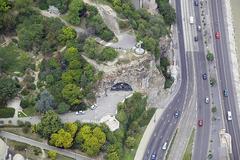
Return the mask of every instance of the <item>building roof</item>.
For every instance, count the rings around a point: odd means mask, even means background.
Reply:
[[[104,123],[108,126],[111,131],[114,131],[118,129],[119,127],[119,121],[114,117],[116,116],[106,115],[108,116],[104,116],[100,121],[100,123]]]
[[[14,154],[13,160],[24,160],[24,157],[20,154],[16,154],[15,156]]]

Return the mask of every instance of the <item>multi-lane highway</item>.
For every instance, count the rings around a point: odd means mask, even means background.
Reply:
[[[211,118],[210,120],[211,114],[211,103],[208,104],[205,103],[205,98],[210,98],[209,79],[209,74],[207,69],[207,65],[205,53],[205,49],[202,31],[199,30],[196,36],[198,37],[198,43],[199,49],[197,53],[196,55],[195,53],[195,62],[197,86],[197,119],[203,121],[203,126],[197,126],[196,138],[195,139],[193,157],[194,160],[202,160],[207,159],[208,149],[210,131],[211,123]],[[195,15],[196,23],[195,27],[196,31],[198,26],[203,26],[201,23],[200,11],[200,7],[199,6],[195,6],[194,8],[195,12]],[[203,79],[203,74],[207,74],[207,76],[208,76],[206,80]],[[192,1],[192,6],[194,5]],[[211,98],[210,101],[211,102]]]
[[[223,6],[225,2],[222,0],[211,0],[210,2],[210,6],[212,21],[213,32],[212,37],[215,37],[215,32],[219,32],[222,34],[221,35],[220,39],[215,39],[214,48],[215,53],[216,57],[218,74],[220,81],[220,85],[222,98],[224,121],[225,121],[226,131],[231,135],[232,143],[232,152],[231,159],[235,160],[239,160],[240,158],[240,134],[239,125],[237,117],[238,106],[235,97],[235,91],[233,83],[232,71],[230,65],[230,60],[227,40],[227,36],[225,28],[225,22],[224,15]],[[232,113],[232,121],[228,121],[227,118],[227,111],[231,111]],[[224,97],[223,95],[223,91],[225,88],[228,92],[228,97]]]
[[[156,155],[156,159],[160,159],[160,160],[164,159],[165,154],[166,150],[163,150],[162,147],[166,141],[168,146],[175,130],[180,117],[178,118],[175,117],[174,114],[177,110],[179,112],[181,117],[183,106],[191,99],[193,88],[192,90],[193,84],[193,66],[191,54],[187,53],[186,54],[185,48],[183,30],[182,18],[181,9],[181,5],[179,0],[176,0],[177,24],[178,31],[179,49],[180,54],[181,74],[181,82],[180,87],[178,92],[173,99],[164,112],[162,116],[158,122],[156,122],[157,124],[152,136],[151,137],[144,155],[144,159],[148,160],[149,158],[150,160],[152,155]]]
[[[209,146],[209,138],[211,127],[211,98],[209,104],[204,103],[206,97],[210,98],[210,92],[208,66],[207,64],[203,36],[201,32],[193,32],[191,27],[186,28],[186,19],[184,19],[181,10],[183,1],[176,0],[177,25],[181,67],[181,82],[180,89],[164,112],[161,118],[157,123],[156,127],[150,140],[144,155],[144,159],[151,159],[151,155],[156,155],[156,159],[163,160],[166,151],[161,148],[166,141],[169,146],[170,141],[177,126],[179,118],[174,118],[174,113],[178,111],[182,112],[188,101],[190,101],[193,90],[192,89],[194,78],[193,79],[194,73],[193,68],[195,68],[197,88],[197,120],[203,120],[203,126],[197,126],[196,138],[195,139],[193,155],[192,159],[199,160],[207,159]],[[229,56],[224,23],[223,8],[223,0],[211,0],[210,4],[211,18],[213,30],[212,33],[212,37],[215,37],[215,32],[221,32],[221,38],[214,40],[214,49],[216,57],[217,71],[216,71],[219,81],[218,87],[217,91],[221,93],[214,95],[221,95],[221,98],[214,98],[217,104],[223,104],[223,116],[227,132],[232,136],[232,148],[233,154],[231,155],[231,159],[236,160],[240,159],[240,132],[237,117],[237,104],[235,100],[235,91],[232,82],[232,77],[231,68],[229,62]],[[194,7],[194,14],[189,16],[195,16],[196,22],[194,30],[197,31],[197,26],[201,24],[200,10],[199,7]],[[226,111],[232,111],[232,121],[228,121],[226,117]],[[187,42],[195,40],[191,33],[197,34],[198,40],[195,44]],[[186,51],[186,46],[191,48],[193,45],[199,49],[192,51]],[[222,93],[224,89],[228,90],[229,96],[225,98]],[[207,72],[208,78],[207,80],[203,80],[202,75]],[[187,32],[187,39],[183,31]],[[193,62],[191,55],[195,56]],[[193,2],[189,2],[193,4]]]

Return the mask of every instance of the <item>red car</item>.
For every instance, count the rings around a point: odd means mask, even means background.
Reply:
[[[198,120],[198,125],[199,127],[203,126],[203,120]]]
[[[216,32],[215,34],[215,38],[218,39],[220,39],[220,32]]]

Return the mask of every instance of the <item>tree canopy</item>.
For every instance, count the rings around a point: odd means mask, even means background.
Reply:
[[[72,146],[73,139],[70,133],[65,131],[64,129],[60,129],[57,133],[53,133],[51,136],[50,141],[49,140],[50,144],[51,144],[57,147],[66,148],[64,149],[69,148]]]
[[[40,123],[36,125],[36,130],[41,136],[45,138],[49,138],[52,134],[57,132],[58,131],[62,128],[62,124],[60,119],[58,115],[53,111],[49,111],[45,113],[41,119],[41,122]]]
[[[16,81],[9,78],[2,77],[4,78],[0,78],[0,105],[5,105],[8,100],[9,100],[15,96],[16,96],[20,88],[20,87]]]
[[[55,105],[54,98],[47,90],[44,90],[42,93],[41,91],[40,98],[37,103],[36,108],[36,110],[42,113],[44,113],[49,110],[53,109],[54,105]]]

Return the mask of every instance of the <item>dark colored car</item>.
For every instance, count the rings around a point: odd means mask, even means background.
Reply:
[[[203,126],[203,120],[198,120],[198,126],[201,127]]]
[[[195,6],[198,6],[199,4],[197,0],[195,0],[194,3]]]
[[[224,97],[228,97],[228,91],[225,89],[223,92]]]
[[[177,110],[174,114],[174,117],[177,118],[180,116],[179,110],[178,112]]]
[[[123,82],[118,83],[114,84],[111,88],[111,91],[132,91],[132,87],[128,84]]]
[[[202,76],[203,80],[206,80],[207,78],[207,74],[205,72]]]
[[[156,160],[156,153],[153,153],[151,156],[151,160]]]
[[[198,41],[198,37],[196,36],[195,35],[194,40],[197,42]]]

